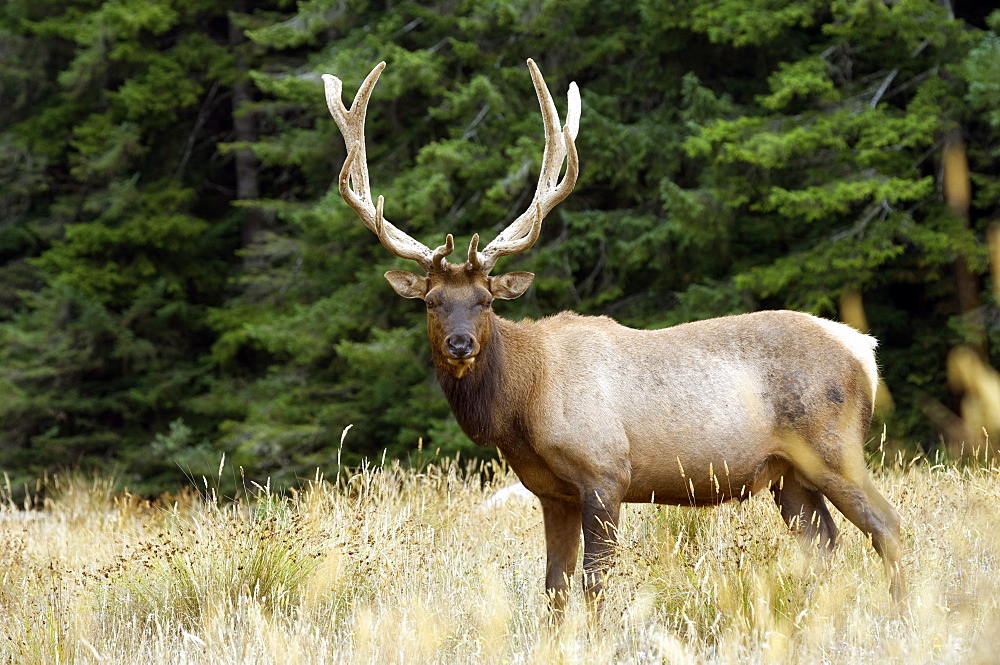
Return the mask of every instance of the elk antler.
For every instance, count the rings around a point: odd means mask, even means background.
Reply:
[[[453,249],[453,238],[449,235],[445,244],[433,251],[396,227],[383,217],[383,196],[378,197],[377,206],[373,206],[370,189],[364,132],[364,127],[368,101],[380,74],[386,65],[381,61],[369,74],[362,84],[349,111],[342,102],[342,80],[326,73],[323,77],[328,108],[343,136],[348,153],[339,177],[339,187],[342,197],[357,213],[367,227],[375,233],[384,247],[399,257],[416,261],[428,272],[435,268],[439,270],[443,260]]]
[[[581,110],[581,102],[578,87],[574,82],[569,85],[566,125],[560,130],[558,114],[549,91],[539,70],[533,60],[528,59],[528,65],[542,112],[545,135],[545,144],[541,170],[533,199],[526,210],[481,251],[477,251],[478,235],[471,244],[468,259],[472,266],[489,273],[500,257],[523,252],[532,246],[537,240],[544,217],[571,192],[575,185],[579,170],[578,157],[574,141],[578,133]],[[564,159],[567,163],[566,172],[561,182],[559,177]]]
[[[527,209],[479,253],[477,233],[470,245],[468,261],[475,268],[489,272],[500,257],[525,251],[537,241],[544,216],[571,192],[577,180],[579,165],[574,141],[578,132],[581,107],[579,91],[575,83],[569,84],[567,124],[560,131],[558,113],[542,76],[533,60],[527,61],[542,112],[545,134],[545,143],[541,171],[533,200]],[[339,188],[342,196],[386,248],[399,257],[416,261],[428,272],[441,269],[443,261],[454,249],[453,237],[449,234],[445,243],[433,251],[383,218],[383,196],[378,197],[377,205],[373,205],[370,189],[364,130],[368,100],[386,62],[381,62],[371,71],[362,84],[349,111],[342,102],[342,80],[329,74],[323,75],[328,108],[342,133],[348,153],[339,178]],[[566,172],[561,182],[559,177],[564,159],[567,163]]]

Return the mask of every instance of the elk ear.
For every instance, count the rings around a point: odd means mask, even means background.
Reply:
[[[427,292],[427,278],[418,275],[408,271],[398,270],[392,270],[385,273],[385,277],[395,291],[401,296],[407,298],[424,298]]]
[[[489,283],[491,293],[496,299],[509,300],[514,299],[520,296],[528,289],[534,278],[534,274],[529,272],[524,272],[518,271],[490,277]]]

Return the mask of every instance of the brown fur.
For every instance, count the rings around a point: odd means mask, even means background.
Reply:
[[[567,591],[563,579],[574,570],[579,538],[569,533],[583,526],[585,583],[590,598],[599,594],[612,553],[620,503],[633,501],[705,506],[771,489],[787,523],[806,540],[832,548],[838,533],[823,499],[824,494],[867,534],[887,564],[894,598],[903,597],[898,516],[873,487],[864,467],[863,442],[872,414],[875,379],[870,337],[797,312],[763,312],[692,323],[656,331],[631,330],[606,317],[586,317],[566,312],[536,321],[509,322],[481,305],[490,288],[488,278],[467,266],[447,266],[428,275],[426,294],[437,305],[429,310],[428,331],[438,378],[461,428],[478,445],[497,445],[525,485],[543,501],[549,556],[545,581],[557,609],[563,607]],[[470,369],[457,376],[443,340],[455,329],[474,331],[479,351]]]
[[[564,126],[535,62],[527,60],[546,130],[539,182],[529,207],[480,252],[478,235],[472,236],[466,264],[449,264],[446,259],[454,250],[453,235],[434,251],[398,229],[383,217],[383,199],[371,197],[364,143],[364,120],[369,97],[385,63],[378,64],[363,82],[350,110],[342,103],[340,79],[323,75],[328,107],[344,137],[348,153],[338,181],[341,194],[389,251],[420,264],[427,276],[392,270],[385,276],[399,295],[427,302],[428,329],[437,375],[461,427],[478,445],[497,445],[522,481],[542,501],[547,547],[546,587],[558,612],[567,599],[567,579],[575,569],[582,527],[584,586],[591,601],[599,596],[614,547],[621,502],[633,501],[702,505],[746,497],[770,487],[788,525],[806,538],[832,547],[837,535],[824,495],[868,536],[888,567],[891,593],[898,601],[904,593],[898,514],[873,487],[864,464],[863,442],[871,416],[877,377],[873,340],[842,325],[794,312],[764,312],[709,320],[657,331],[632,330],[606,318],[564,313],[538,321],[508,322],[492,313],[492,300],[517,298],[530,286],[532,274],[520,272],[489,276],[498,258],[525,251],[537,241],[544,216],[573,190],[580,169],[575,144],[581,112],[579,89],[570,83]]]

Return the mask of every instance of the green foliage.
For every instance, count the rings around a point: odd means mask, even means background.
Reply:
[[[549,215],[535,249],[496,267],[536,271],[534,289],[500,309],[505,317],[542,316],[565,308],[612,315],[627,324],[652,327],[765,307],[792,307],[835,317],[842,292],[861,290],[881,349],[881,363],[898,404],[895,435],[932,447],[938,435],[919,406],[932,399],[954,407],[943,376],[945,353],[974,327],[957,302],[956,265],[961,261],[977,280],[989,269],[984,235],[998,204],[1000,12],[987,31],[974,29],[932,0],[806,2],[750,0],[645,0],[613,10],[594,0],[420,3],[324,0],[248,2],[105,0],[12,0],[0,7],[0,40],[7,65],[0,74],[0,281],[0,386],[9,397],[0,409],[0,467],[26,478],[65,461],[122,466],[126,481],[153,490],[182,474],[202,475],[223,452],[235,463],[286,484],[342,458],[347,465],[383,455],[406,458],[418,442],[444,454],[485,455],[460,433],[432,376],[421,308],[396,296],[381,277],[388,268],[411,267],[387,253],[342,202],[335,182],[346,150],[323,101],[321,73],[343,78],[348,102],[374,63],[389,62],[370,101],[366,132],[373,193],[386,196],[386,217],[432,247],[454,232],[461,250],[474,232],[487,242],[525,208],[536,183],[542,148],[541,120],[524,59],[537,59],[561,112],[570,80],[580,83],[584,108],[578,145],[583,168],[575,193]],[[959,132],[966,142],[974,193],[968,221],[948,210],[940,194],[940,146]],[[993,299],[985,297],[984,321],[993,321]],[[990,352],[1000,337],[987,327]],[[342,451],[339,436],[354,425]]]
[[[133,487],[153,490],[174,482],[190,454],[178,456],[156,443],[211,368],[201,360],[209,345],[206,310],[222,299],[234,227],[231,215],[213,203],[213,182],[227,182],[229,169],[209,161],[215,140],[203,131],[211,116],[227,119],[212,93],[214,82],[232,79],[229,47],[206,27],[214,20],[225,20],[226,9],[193,0],[151,3],[122,0],[99,3],[6,3],[0,21],[6,31],[37,44],[34,70],[19,77],[21,97],[32,102],[6,116],[0,143],[16,165],[3,173],[5,217],[0,232],[7,257],[16,259],[2,270],[5,283],[18,290],[6,293],[0,315],[0,380],[11,398],[4,403],[0,466],[18,479],[30,479],[57,465],[120,466]],[[189,421],[203,430],[189,442],[193,451],[208,433],[195,415]]]
[[[985,113],[986,120],[994,128],[1000,128],[1000,36],[994,33],[990,33],[982,38],[979,44],[970,50],[962,65],[962,75],[969,84],[965,99],[973,109]],[[995,29],[1000,30],[1000,10],[993,14]]]
[[[916,1],[896,3],[841,2],[830,5],[831,17],[818,16],[823,35],[802,52],[792,38],[787,56],[767,79],[769,93],[757,96],[758,110],[704,125],[684,142],[687,154],[702,165],[697,185],[684,194],[673,182],[660,191],[668,210],[679,216],[701,246],[739,247],[724,282],[755,299],[758,305],[785,306],[836,317],[840,292],[860,288],[879,317],[870,319],[883,342],[883,364],[891,385],[908,399],[897,424],[901,434],[932,441],[933,431],[910,411],[929,397],[948,401],[938,370],[933,380],[914,381],[913,356],[893,364],[897,350],[916,337],[924,338],[925,352],[937,345],[936,362],[943,366],[943,353],[959,340],[949,322],[965,315],[956,308],[954,264],[963,260],[978,275],[987,271],[980,213],[989,209],[977,204],[971,228],[944,209],[937,187],[935,157],[944,138],[957,126],[981,122],[967,112],[961,100],[975,96],[942,70],[969,49],[968,34],[935,3]],[[990,38],[971,50],[963,65],[966,75],[985,76],[977,57]],[[931,317],[925,308],[931,304],[897,295],[919,283],[934,303]],[[712,207],[728,209],[726,224],[704,223]],[[992,168],[978,172],[974,162],[972,178],[987,186]],[[905,318],[912,329],[904,333],[889,322]],[[772,43],[769,55],[781,57],[779,45]],[[735,47],[744,43],[737,33],[730,38]],[[723,278],[721,273],[706,272],[705,277]]]

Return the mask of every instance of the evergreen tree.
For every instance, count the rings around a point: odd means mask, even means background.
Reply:
[[[462,237],[501,229],[531,196],[541,131],[523,64],[525,54],[536,58],[556,91],[575,78],[584,90],[584,115],[579,142],[584,170],[574,195],[547,221],[537,247],[511,264],[539,273],[529,296],[504,306],[506,316],[543,315],[568,307],[587,313],[608,313],[629,324],[652,327],[765,307],[791,307],[835,317],[842,293],[862,291],[883,348],[883,364],[901,407],[894,426],[900,436],[933,441],[936,434],[917,406],[929,395],[945,400],[944,354],[962,335],[954,267],[961,256],[974,278],[986,269],[981,223],[967,227],[943,205],[936,174],[942,139],[957,127],[976,120],[965,109],[966,82],[954,73],[978,35],[934,2],[867,3],[645,2],[611,15],[601,3],[551,2],[517,14],[509,6],[460,3],[436,10],[405,2],[388,12],[373,4],[338,13],[333,3],[311,2],[290,19],[250,34],[254,42],[282,53],[309,51],[304,60],[257,79],[288,126],[252,149],[273,168],[297,169],[308,186],[272,203],[284,223],[258,255],[260,266],[245,276],[247,293],[267,293],[281,303],[279,315],[229,306],[220,312],[219,362],[254,353],[269,369],[244,385],[253,410],[228,426],[231,436],[295,469],[299,459],[321,460],[346,424],[354,424],[346,457],[407,454],[421,435],[432,448],[472,451],[454,426],[431,376],[421,310],[397,299],[379,275],[396,265],[339,199],[335,183],[344,148],[319,98],[319,73],[331,72],[356,85],[381,58],[390,62],[370,105],[367,134],[374,193],[385,194],[387,215],[428,245],[436,246],[447,231]]]
[[[983,234],[996,200],[983,192],[973,209],[972,225],[948,208],[940,192],[941,151],[948,138],[983,125],[983,114],[965,104],[970,90],[960,66],[978,36],[937,2],[911,0],[895,3],[843,2],[789,4],[765,30],[756,24],[760,14],[746,10],[728,19],[714,12],[703,30],[712,41],[741,48],[764,48],[771,61],[764,89],[741,101],[739,112],[698,125],[683,147],[697,177],[662,183],[663,205],[682,236],[720,250],[724,256],[723,271],[699,271],[703,281],[680,294],[681,307],[670,317],[727,313],[717,303],[739,310],[748,297],[755,307],[789,307],[835,317],[844,292],[863,291],[874,333],[883,341],[880,357],[886,379],[902,407],[892,425],[894,435],[933,446],[938,435],[919,406],[930,400],[949,400],[944,374],[946,353],[956,344],[981,335],[979,301],[962,291],[978,292],[978,283],[988,267]],[[982,160],[974,164],[973,178],[983,185],[995,182],[995,166]],[[694,11],[689,24],[698,29],[701,14]],[[975,71],[976,51],[963,71]],[[794,29],[776,30],[785,17]],[[716,220],[706,225],[708,210]]]
[[[345,425],[354,425],[342,459],[353,462],[388,451],[389,456],[407,456],[422,438],[429,451],[483,455],[459,432],[431,372],[422,310],[398,299],[382,280],[381,273],[402,263],[387,253],[341,201],[335,180],[344,156],[343,142],[324,106],[319,75],[330,71],[355,87],[381,58],[391,63],[381,77],[367,117],[368,155],[374,191],[385,195],[387,214],[423,242],[436,247],[449,231],[465,241],[477,231],[487,240],[524,209],[533,191],[543,146],[540,114],[525,63],[526,56],[536,57],[553,90],[566,90],[569,70],[603,72],[609,58],[620,58],[635,40],[629,29],[595,2],[551,3],[521,15],[503,4],[457,3],[432,9],[405,2],[386,12],[381,6],[357,4],[351,12],[338,12],[334,2],[315,2],[302,6],[293,18],[248,33],[253,41],[293,60],[285,70],[257,74],[256,84],[274,100],[257,108],[282,125],[251,148],[267,169],[298,171],[300,188],[283,188],[266,202],[282,221],[253,252],[253,266],[241,279],[244,292],[217,312],[220,337],[213,350],[221,366],[259,369],[239,389],[249,411],[226,424],[226,435],[250,458],[272,462],[272,474],[328,459]],[[658,137],[676,130],[657,129],[654,117],[639,120],[655,135],[644,136],[627,126],[642,112],[639,104],[623,126],[614,103],[621,93],[584,88],[586,122],[594,125],[579,140],[583,155],[601,151],[601,131],[616,131],[627,143],[610,149],[638,163],[657,152]],[[544,244],[565,245],[558,253],[544,251],[510,260],[512,265],[562,264],[566,251],[585,243],[596,217],[556,212],[546,223]],[[505,308],[505,316],[539,315],[582,302],[565,288],[576,276],[555,274],[539,280],[537,294]],[[618,186],[628,187],[627,206],[641,189],[624,182],[607,184],[585,172],[580,182],[597,182],[612,196]],[[585,297],[597,304],[615,300],[595,287]],[[647,224],[648,211],[623,215]],[[265,311],[252,306],[263,297],[272,305]],[[622,179],[621,171],[603,166],[604,174]],[[586,207],[586,198],[580,196],[568,209]],[[231,387],[223,384],[211,398],[221,398]],[[296,55],[314,44],[303,65]],[[605,228],[618,225],[609,215],[601,220]],[[592,226],[575,235],[568,225]],[[602,169],[599,158],[593,159],[595,175]],[[604,280],[601,290],[618,289]]]
[[[226,7],[203,0],[75,2],[5,2],[0,25],[19,53],[23,69],[4,72],[13,82],[14,103],[3,118],[2,150],[16,157],[14,168],[5,170],[2,200],[7,211],[0,229],[0,247],[6,254],[4,308],[0,316],[0,386],[6,397],[1,404],[0,465],[18,478],[31,478],[55,464],[114,464],[128,469],[127,479],[157,484],[158,474],[202,473],[211,445],[188,439],[180,456],[163,454],[153,443],[157,434],[177,433],[180,417],[198,418],[184,405],[212,368],[202,360],[212,340],[206,309],[221,302],[235,244],[236,217],[228,205],[233,184],[232,164],[217,159],[216,144],[232,127],[229,93],[237,75],[228,43]]]
[[[367,1],[126,0],[8,0],[0,12],[0,233],[0,469],[26,480],[57,464],[118,464],[133,487],[164,488],[184,474],[213,474],[223,453],[251,474],[285,484],[336,462],[411,455],[420,439],[428,452],[483,454],[456,427],[431,372],[422,308],[393,294],[381,274],[406,263],[388,254],[341,200],[335,182],[346,151],[323,101],[321,73],[342,77],[347,99],[377,61],[389,62],[369,106],[367,134],[373,193],[386,196],[386,216],[432,247],[451,231],[462,245],[477,231],[486,242],[524,209],[533,191],[543,143],[540,116],[524,60],[537,60],[560,106],[570,80],[581,85],[584,109],[578,146],[583,170],[574,194],[547,218],[536,247],[498,267],[537,272],[528,295],[498,308],[505,317],[542,316],[569,308],[646,328],[767,307],[790,307],[836,317],[843,294],[862,294],[897,410],[889,431],[898,439],[933,445],[939,433],[927,405],[958,408],[945,378],[945,357],[957,343],[970,343],[986,357],[996,349],[995,296],[980,286],[989,266],[985,236],[998,204],[998,16],[952,17],[947,5],[930,1],[644,0],[613,10],[597,1],[385,3]],[[957,214],[941,196],[944,145],[964,145],[974,187],[967,213]],[[342,452],[337,449],[345,426],[354,425]]]

